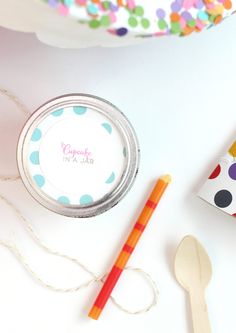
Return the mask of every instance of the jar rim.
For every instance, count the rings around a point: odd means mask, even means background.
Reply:
[[[42,205],[50,210],[62,215],[73,217],[89,217],[101,214],[116,205],[126,194],[132,186],[138,172],[140,157],[140,150],[137,137],[133,127],[125,115],[115,106],[111,103],[99,97],[92,95],[77,93],[60,96],[50,100],[39,107],[30,117],[27,121],[22,130],[18,141],[17,150],[17,163],[20,176],[26,188],[33,198],[37,200]],[[35,184],[29,172],[28,163],[28,145],[33,132],[42,119],[59,109],[72,107],[79,106],[90,108],[101,114],[115,124],[116,128],[126,145],[127,150],[126,165],[120,181],[115,188],[100,199],[85,205],[81,204],[67,204],[59,202],[46,194],[39,188]]]

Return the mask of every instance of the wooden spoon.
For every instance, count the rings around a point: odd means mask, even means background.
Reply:
[[[199,242],[192,236],[186,236],[182,241],[178,247],[175,259],[175,274],[178,281],[183,288],[189,293],[192,312],[192,316],[194,333],[210,333],[211,331],[209,319],[208,317],[207,306],[205,301],[204,292],[211,278],[212,274],[212,270],[210,260],[205,250]]]

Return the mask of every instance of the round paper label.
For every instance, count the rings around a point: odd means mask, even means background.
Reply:
[[[29,174],[38,190],[42,191],[49,197],[65,205],[83,205],[90,204],[103,198],[115,189],[120,182],[126,166],[126,147],[120,132],[112,121],[103,114],[94,109],[82,106],[72,106],[59,109],[48,114],[38,123],[31,136],[28,146],[27,161],[28,165],[27,167]]]

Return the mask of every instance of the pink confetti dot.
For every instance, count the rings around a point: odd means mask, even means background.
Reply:
[[[181,26],[182,29],[186,27],[186,23],[185,19],[181,16],[179,22]]]
[[[184,0],[183,5],[184,8],[188,10],[189,9],[193,7],[195,2],[195,0]]]
[[[87,0],[75,0],[75,3],[79,5],[85,5],[87,2]]]
[[[202,21],[198,19],[197,20],[196,27],[201,30],[202,30],[206,27],[205,26],[203,22],[204,21]]]
[[[129,9],[134,9],[135,7],[135,2],[132,0],[127,0],[127,5]]]
[[[209,3],[206,5],[207,9],[214,9],[215,8],[215,4],[211,3]]]
[[[114,23],[117,21],[117,18],[115,14],[116,13],[110,12],[109,15],[111,22]]]
[[[58,10],[61,15],[66,16],[68,15],[69,9],[65,6],[61,4],[58,6]]]

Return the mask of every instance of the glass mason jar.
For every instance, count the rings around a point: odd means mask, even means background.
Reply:
[[[36,110],[27,121],[22,131],[18,142],[17,159],[19,173],[26,188],[33,197],[41,204],[50,210],[63,215],[73,217],[89,217],[97,215],[111,208],[119,202],[132,186],[138,171],[140,154],[138,141],[134,130],[127,118],[112,104],[100,98],[91,95],[79,94],[69,94],[50,100]]]

